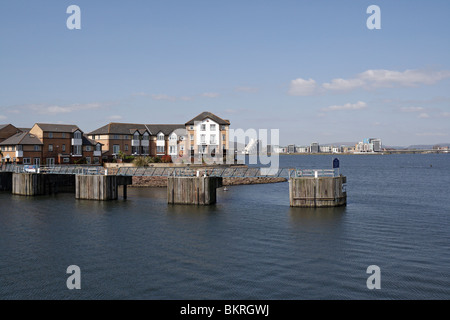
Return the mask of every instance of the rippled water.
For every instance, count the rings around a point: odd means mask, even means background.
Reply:
[[[450,155],[390,155],[386,156],[340,156],[342,173],[347,176],[348,205],[342,208],[320,209],[289,208],[288,183],[228,187],[229,191],[218,190],[218,204],[208,207],[166,205],[166,188],[128,189],[128,200],[105,202],[75,200],[73,194],[27,198],[0,192],[0,299],[446,299],[450,298]],[[281,156],[282,167],[330,168],[332,156]],[[81,268],[81,290],[68,290],[66,286],[66,267],[74,264]],[[381,269],[381,290],[369,290],[366,286],[368,265],[378,265]]]

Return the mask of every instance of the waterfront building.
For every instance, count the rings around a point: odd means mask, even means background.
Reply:
[[[110,159],[117,158],[120,152],[128,156],[163,156],[168,155],[173,156],[182,155],[186,152],[190,151],[192,156],[198,154],[204,154],[225,153],[229,148],[229,134],[228,136],[230,122],[219,117],[209,112],[204,112],[184,124],[148,124],[126,123],[110,123],[93,131],[88,133],[89,137],[103,145],[102,154],[104,159]]]
[[[381,139],[370,138],[366,138],[361,141],[355,145],[355,148],[356,152],[378,152],[382,151],[382,146]]]
[[[180,124],[160,125],[151,125],[131,123],[110,123],[106,125],[88,133],[90,138],[102,144],[102,156],[104,160],[116,158],[122,153],[127,156],[161,156],[168,155],[170,150],[169,146],[174,146],[173,141],[177,142],[178,138],[181,134],[176,135],[175,131],[180,130],[185,131],[184,125]]]
[[[309,153],[309,146],[303,146],[299,147],[296,147],[296,152],[299,153]]]
[[[0,143],[7,139],[8,138],[18,133],[22,132],[22,130],[18,128],[17,128],[11,124],[0,124]]]
[[[318,153],[320,152],[320,148],[319,143],[315,142],[313,142],[312,144],[311,142],[310,149],[310,153]]]
[[[295,153],[296,150],[295,145],[288,145],[287,149],[287,153]]]
[[[190,140],[188,144],[190,148],[191,156],[207,154],[222,154],[226,157],[226,153],[229,148],[229,130],[230,122],[229,120],[225,120],[210,112],[203,112],[184,124],[187,132],[187,138]]]
[[[101,144],[87,138],[81,130],[76,125],[48,124],[36,123],[29,131],[19,132],[0,143],[0,147],[4,156],[2,162],[10,162],[19,164],[42,165],[51,166],[57,164],[99,164],[101,161],[101,154],[99,151],[101,148]]]

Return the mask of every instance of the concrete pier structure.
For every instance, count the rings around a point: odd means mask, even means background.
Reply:
[[[44,195],[54,194],[62,192],[74,192],[75,188],[75,176],[62,174],[48,174],[26,173],[12,173],[12,194],[29,196]]]
[[[340,175],[335,177],[291,177],[289,180],[290,207],[333,207],[346,205],[347,197],[344,187],[346,180],[345,176]]]
[[[95,200],[114,200],[118,199],[118,189],[119,185],[123,185],[124,200],[127,196],[127,185],[132,184],[132,176],[99,175],[76,175],[75,181],[76,179],[75,195],[76,199]]]
[[[169,204],[182,204],[205,205],[210,205],[216,203],[216,189],[222,186],[222,177],[207,177],[168,177],[167,192]]]

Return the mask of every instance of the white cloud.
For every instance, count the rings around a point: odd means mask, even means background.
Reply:
[[[307,96],[312,95],[317,93],[317,86],[316,81],[312,79],[306,80],[301,78],[297,78],[297,79],[291,81],[290,86],[289,93],[290,95],[299,96]]]
[[[358,110],[363,109],[367,107],[367,105],[366,103],[362,101],[358,101],[358,102],[353,104],[349,103],[347,103],[343,105],[334,105],[324,108],[322,108],[322,111],[337,111],[354,110]]]
[[[432,71],[434,70],[410,70],[400,71],[379,69],[367,70],[349,79],[339,78],[332,79],[331,82],[321,84],[319,91],[316,81],[312,79],[307,80],[300,78],[291,81],[289,92],[290,95],[304,96],[322,93],[325,91],[349,91],[360,88],[368,90],[380,88],[405,87],[417,87],[421,85],[432,85],[440,81],[450,77],[450,70]]]
[[[418,115],[418,118],[423,119],[430,118],[430,115],[427,113],[420,113],[422,114]]]
[[[142,97],[146,97],[150,95],[144,92],[137,92],[135,93],[130,94],[133,96]]]
[[[443,112],[442,111],[441,116],[446,117],[450,117],[450,112]]]
[[[185,101],[189,101],[194,100],[194,97],[188,96],[184,96],[180,97],[180,100]]]
[[[433,71],[411,70],[406,70],[402,72],[389,70],[368,70],[359,74],[357,77],[367,82],[370,87],[392,87],[396,86],[407,87],[415,87],[422,84],[429,85],[435,84],[437,82],[446,78],[450,77],[450,71],[445,70],[443,71]]]
[[[119,120],[123,119],[123,117],[119,115],[112,115],[108,117],[108,120]]]
[[[220,94],[218,93],[209,92],[201,94],[201,96],[210,98],[214,98],[219,97]]]
[[[337,78],[339,79],[334,79],[329,83],[324,83],[322,86],[323,88],[328,90],[343,91],[348,91],[352,90],[356,88],[362,87],[366,84],[363,80],[359,79],[353,79],[345,80],[347,79]]]
[[[422,107],[401,107],[400,111],[401,110],[403,112],[418,112],[423,111],[426,109]]]
[[[89,103],[87,104],[75,104],[64,106],[57,105],[35,104],[21,106],[21,107],[35,112],[40,114],[51,115],[55,115],[59,114],[75,112],[75,111],[90,110],[97,109],[107,105],[108,104],[94,103]]]
[[[7,117],[2,115],[0,115],[0,120],[4,120],[8,118]]]
[[[156,100],[160,100],[175,101],[177,98],[173,96],[171,96],[164,94],[152,94],[152,99]]]

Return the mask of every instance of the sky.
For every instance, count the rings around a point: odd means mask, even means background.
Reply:
[[[86,133],[110,122],[153,123],[184,123],[206,110],[230,121],[232,129],[280,129],[280,145],[361,141],[365,138],[381,138],[384,145],[401,146],[450,142],[450,0],[423,1],[377,0],[304,1],[298,0],[159,0],[108,1],[104,0],[1,0],[0,5],[0,123],[11,123],[18,127],[30,127],[36,122],[76,124]],[[80,29],[68,29],[66,21],[72,16],[66,12],[69,5],[76,5],[81,9]],[[380,29],[369,29],[366,22],[371,15],[366,9],[371,5],[376,5],[381,9]]]

